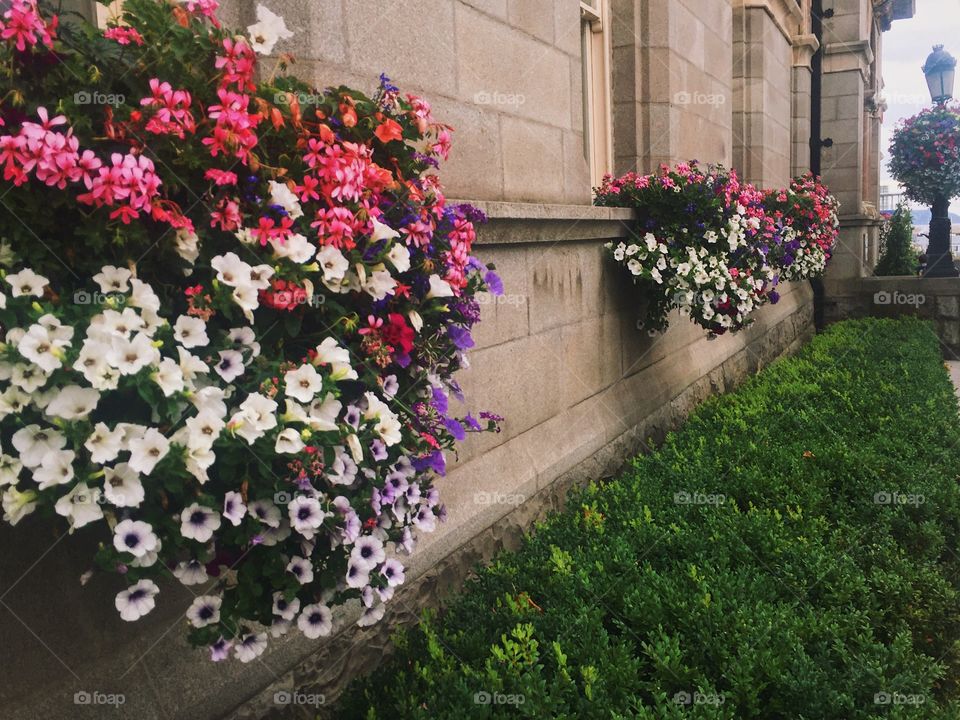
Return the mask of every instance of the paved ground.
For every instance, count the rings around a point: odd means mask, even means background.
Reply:
[[[956,360],[952,361],[944,361],[949,373],[952,381],[956,389],[956,391],[959,399],[960,397],[960,361]]]

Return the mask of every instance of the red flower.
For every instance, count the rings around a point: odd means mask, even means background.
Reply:
[[[386,342],[395,348],[399,349],[405,354],[409,354],[413,348],[413,342],[415,334],[412,328],[407,325],[406,320],[403,315],[396,313],[390,313],[387,318],[388,322],[381,330],[381,334]]]
[[[291,311],[307,302],[307,294],[304,288],[292,282],[283,280],[274,280],[271,285],[272,290],[261,290],[260,297],[262,304],[277,310]]]
[[[383,123],[379,125],[375,131],[375,135],[385,144],[393,140],[402,140],[402,128],[399,123],[391,119],[387,119]]]

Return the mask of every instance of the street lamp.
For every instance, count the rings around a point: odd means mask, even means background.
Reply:
[[[933,102],[939,105],[943,105],[952,98],[955,75],[956,59],[943,49],[943,44],[933,46],[933,51],[928,57],[922,68]]]
[[[952,225],[948,214],[950,199],[947,195],[938,193],[932,204],[926,267],[923,277],[956,277],[960,275],[954,263],[950,247]],[[922,68],[933,102],[942,108],[952,97],[955,75],[956,59],[943,49],[943,45],[935,45]]]

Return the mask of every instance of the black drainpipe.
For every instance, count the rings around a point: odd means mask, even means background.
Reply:
[[[810,170],[816,177],[821,174],[821,159],[822,151],[821,120],[823,38],[823,0],[813,0],[812,5],[811,31],[818,43],[818,47],[811,59],[811,101],[810,124]],[[817,331],[823,330],[824,324],[824,286],[822,278],[811,278],[810,281],[814,296],[814,324]],[[828,11],[828,16],[832,16],[832,11]]]

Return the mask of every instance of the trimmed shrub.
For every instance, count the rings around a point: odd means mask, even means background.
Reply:
[[[373,675],[353,683],[341,701],[338,718],[483,718],[487,717],[777,719],[957,718],[959,603],[957,582],[960,499],[957,483],[960,437],[956,400],[931,329],[921,321],[867,319],[834,325],[795,357],[775,363],[735,393],[706,402],[658,451],[636,458],[619,479],[574,493],[565,511],[540,524],[518,552],[501,554],[440,614],[427,614],[420,625],[397,636],[395,657]]]
[[[881,237],[881,255],[874,271],[874,276],[885,276],[916,275],[919,265],[918,254],[913,246],[912,239],[913,225],[912,214],[907,204],[901,203],[883,226]]]

